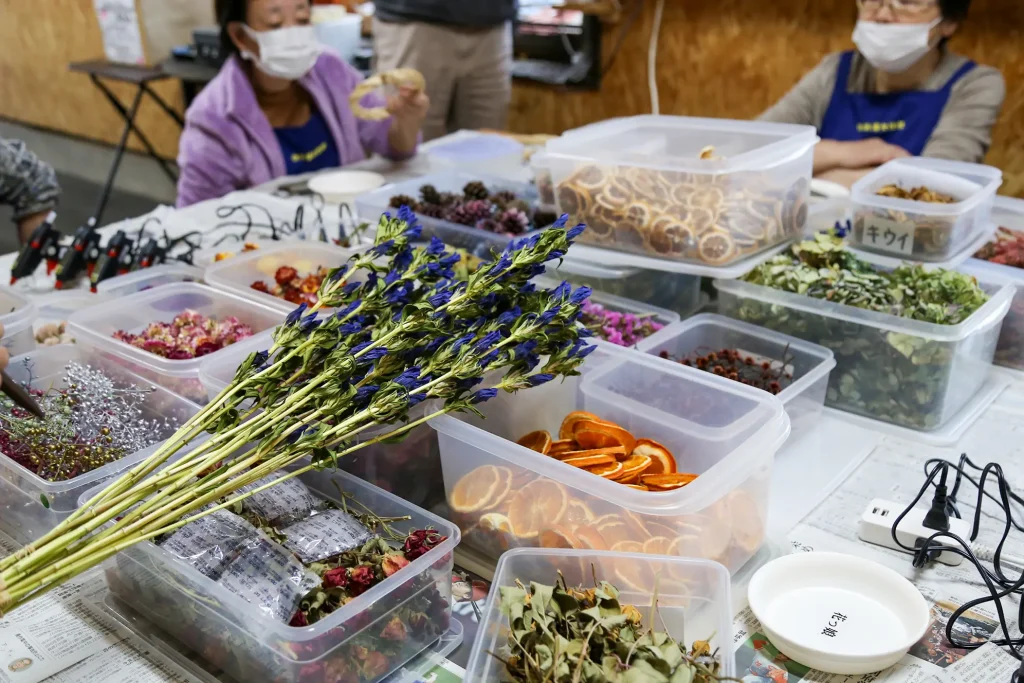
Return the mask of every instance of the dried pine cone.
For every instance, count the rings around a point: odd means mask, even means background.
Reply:
[[[499,191],[490,197],[491,201],[501,209],[505,209],[513,202],[517,201],[517,197],[515,193],[511,191]]]
[[[450,222],[470,226],[475,226],[478,222],[492,217],[492,206],[489,202],[482,200],[473,200],[462,204],[457,204],[447,209],[444,215],[444,219]]]
[[[463,189],[464,196],[468,200],[484,200],[490,198],[490,192],[484,183],[476,180],[465,185]]]
[[[509,209],[498,215],[497,220],[502,229],[500,231],[515,235],[520,235],[526,232],[529,228],[530,223],[527,214],[520,210],[516,209]]]
[[[434,186],[429,184],[421,187],[420,190],[420,195],[423,202],[427,204],[435,204],[440,205],[442,203],[440,194]]]
[[[439,194],[439,200],[438,204],[444,207],[448,207],[464,201],[462,196],[454,193],[443,192]]]
[[[418,202],[413,198],[407,195],[396,195],[390,199],[389,204],[391,208],[401,208],[403,205],[415,210],[418,204]]]

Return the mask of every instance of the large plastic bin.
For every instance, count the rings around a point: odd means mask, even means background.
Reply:
[[[1002,327],[995,355],[995,364],[1024,371],[1024,269],[975,258],[962,265],[958,270],[972,275],[984,281],[999,285],[1012,284],[1016,286],[1016,293]],[[992,222],[998,227],[1024,234],[1024,200],[997,195],[993,208]]]
[[[836,364],[832,350],[796,338],[715,314],[700,314],[685,321],[673,324],[638,344],[637,349],[657,357],[665,351],[673,360],[666,361],[674,363],[681,359],[726,348],[738,350],[753,357],[757,363],[770,362],[792,376],[791,382],[776,396],[784,405],[791,421],[793,438],[801,431],[808,430],[820,416],[824,405],[829,376]],[[734,381],[724,378],[719,378],[723,381]]]
[[[202,358],[172,360],[155,355],[112,338],[117,330],[138,333],[154,322],[169,322],[184,310],[194,310],[205,316],[220,318],[235,316],[258,333],[283,323],[286,313],[252,300],[195,283],[177,283],[138,293],[81,311],[71,316],[68,327],[79,344],[92,348],[110,357],[119,358],[128,368],[152,382],[199,402],[206,402],[207,396],[198,378],[199,368],[204,359],[217,357],[227,349],[222,349]]]
[[[329,243],[300,241],[293,241],[242,254],[211,265],[205,272],[205,280],[212,287],[231,292],[287,313],[295,309],[296,305],[275,296],[255,290],[250,286],[257,281],[264,282],[269,288],[275,285],[274,275],[280,267],[289,266],[296,269],[300,278],[316,271],[319,267],[334,268],[343,265],[358,250],[342,248]]]
[[[0,453],[0,526],[4,532],[24,544],[42,536],[74,511],[83,492],[120,473],[142,460],[157,448],[154,446],[71,479],[58,482],[49,482]],[[118,382],[143,387],[153,386],[151,382],[134,374],[102,354],[78,345],[59,345],[40,349],[12,359],[8,372],[14,381],[21,383],[32,379],[31,387],[43,389],[56,386],[69,362],[76,362],[102,371]],[[146,418],[173,418],[179,425],[199,411],[199,406],[157,386],[144,402],[143,409]],[[43,505],[41,497],[46,497],[49,507]],[[172,432],[156,436],[169,437]]]
[[[347,495],[347,505],[363,504],[380,517],[401,519],[390,524],[399,533],[431,527],[448,538],[440,545],[321,621],[307,627],[292,627],[268,618],[257,608],[153,543],[140,543],[103,563],[111,591],[153,623],[238,681],[270,681],[281,683],[346,680],[337,671],[367,658],[365,650],[387,654],[387,660],[374,675],[360,679],[368,683],[379,681],[427,648],[449,629],[451,618],[451,593],[454,550],[459,542],[459,530],[448,522],[344,472],[322,471],[300,474],[301,480],[319,496],[342,504],[340,490]],[[388,640],[381,631],[396,618],[408,632],[404,640]],[[99,490],[85,493],[82,504]],[[425,624],[415,613],[427,614]]]
[[[492,192],[501,190],[513,192],[533,206],[537,204],[537,191],[527,183],[479,174],[456,171],[445,171],[385,186],[373,192],[362,195],[356,199],[357,212],[365,220],[375,220],[383,213],[390,212],[394,215],[397,209],[390,207],[391,198],[398,195],[406,195],[418,200],[420,187],[432,184],[438,191],[461,193],[466,184],[473,181],[483,182]],[[435,235],[449,246],[465,250],[477,257],[488,258],[494,253],[502,251],[512,238],[473,227],[453,223],[437,218],[433,218],[417,213],[418,218],[423,227],[423,236],[426,240]]]
[[[203,282],[203,270],[182,262],[169,262],[117,276],[101,282],[96,286],[97,293],[112,296],[124,296],[167,284],[186,282]]]
[[[816,132],[811,126],[666,116],[639,116],[608,121],[549,142],[546,149],[560,211],[586,223],[589,229],[580,237],[581,242],[614,250],[701,265],[720,267],[745,259],[800,234],[805,224]],[[701,159],[702,150],[713,146],[713,159]]]
[[[988,232],[992,232],[991,215],[995,193],[1002,183],[1002,171],[988,166],[919,157],[890,161],[859,180],[851,189],[853,231],[849,237],[851,246],[912,261],[933,262],[946,261]],[[948,204],[915,201],[879,196],[876,191],[892,183],[908,190],[921,186],[953,196],[957,202]]]
[[[484,418],[469,414],[450,414],[429,422],[438,432],[445,489],[453,519],[463,530],[466,544],[484,555],[495,558],[510,547],[533,547],[547,543],[546,537],[522,535],[502,529],[499,516],[508,516],[514,497],[533,482],[557,482],[557,487],[541,486],[545,500],[564,495],[565,507],[546,512],[545,528],[561,529],[573,536],[580,524],[615,524],[603,531],[594,529],[604,545],[614,546],[623,536],[640,541],[664,536],[673,555],[713,559],[736,571],[758,550],[763,539],[773,458],[791,430],[782,405],[773,395],[736,383],[724,384],[696,369],[670,365],[635,350],[602,345],[581,366],[582,375],[514,394],[503,394],[479,406]],[[622,426],[638,438],[650,438],[674,453],[679,471],[699,474],[695,481],[677,491],[659,492],[632,489],[516,444],[526,433],[546,429],[554,438],[565,415],[578,410],[588,411]],[[453,499],[453,490],[466,475],[483,467],[500,468],[508,488],[478,509]],[[537,506],[524,492],[526,507]],[[666,551],[659,544],[647,552]]]
[[[1000,329],[1014,295],[1013,286],[992,286],[982,282],[992,299],[959,325],[940,325],[862,309],[739,281],[714,281],[719,297],[719,313],[827,347],[835,353],[836,367],[830,376],[825,405],[919,431],[936,430],[952,418],[984,384],[994,355]]]
[[[27,298],[12,289],[0,288],[0,323],[3,327],[3,336],[0,340],[0,346],[7,348],[10,356],[20,355],[32,350],[36,347],[32,324],[38,313],[37,307]]]
[[[569,585],[592,586],[594,581],[607,581],[619,589],[619,604],[635,606],[643,614],[644,625],[659,631],[665,631],[684,647],[689,648],[695,640],[708,640],[712,651],[719,651],[722,664],[721,676],[730,677],[735,673],[732,637],[732,608],[729,575],[721,565],[707,561],[625,553],[570,550],[518,549],[505,553],[498,563],[488,599],[481,617],[480,628],[467,664],[465,680],[475,683],[497,683],[508,680],[503,663],[493,655],[508,658],[508,619],[500,612],[500,590],[534,582],[549,585],[557,584],[560,572]],[[656,599],[657,614],[651,609]]]
[[[697,276],[671,272],[625,267],[604,267],[572,259],[571,255],[556,266],[549,264],[547,275],[556,280],[566,280],[575,286],[584,285],[590,286],[595,292],[605,293],[651,305],[674,313],[682,317],[687,317],[701,306],[701,278]]]

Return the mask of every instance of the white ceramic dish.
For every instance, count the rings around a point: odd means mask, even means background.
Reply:
[[[351,203],[357,196],[377,189],[386,183],[385,178],[380,174],[368,171],[350,170],[343,169],[317,175],[311,178],[308,183],[309,189],[313,192],[321,195],[327,203],[334,204]]]
[[[789,555],[768,563],[755,574],[748,588],[749,604],[768,638],[781,652],[799,663],[829,673],[845,675],[860,675],[883,670],[899,661],[924,634],[930,622],[930,608],[916,587],[893,570],[866,559],[838,553],[813,552]]]

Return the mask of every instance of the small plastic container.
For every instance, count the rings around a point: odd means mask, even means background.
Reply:
[[[27,298],[12,289],[0,288],[0,323],[3,327],[3,336],[0,340],[0,346],[7,348],[10,356],[16,356],[32,351],[36,347],[32,325],[39,311],[35,304]]]
[[[720,313],[832,349],[837,365],[830,376],[825,405],[918,431],[936,431],[957,414],[983,386],[993,358],[1000,329],[1014,295],[1013,287],[982,284],[992,296],[988,302],[958,326],[935,324],[862,309],[736,280],[715,280]]]
[[[614,546],[620,540],[644,541],[660,537],[666,540],[652,543],[648,552],[712,559],[735,572],[757,551],[764,537],[769,488],[774,456],[790,433],[789,420],[780,402],[770,394],[736,383],[722,383],[699,370],[671,365],[637,351],[603,344],[580,367],[582,375],[514,394],[503,393],[478,407],[484,418],[469,414],[448,414],[428,423],[438,432],[445,489],[453,519],[463,529],[466,545],[493,559],[511,547],[536,547],[548,542],[548,536],[515,533],[516,519],[532,510],[544,512],[544,529],[560,531],[577,547]],[[679,471],[700,475],[683,488],[667,492],[635,490],[516,444],[526,433],[545,429],[556,439],[563,418],[580,409],[618,424],[638,438],[653,439],[675,455]],[[501,475],[492,496],[482,507],[454,492],[465,476],[486,468]],[[584,540],[575,536],[581,524],[596,524]]]
[[[587,285],[595,291],[649,304],[684,317],[688,316],[701,306],[701,278],[696,276],[647,269],[603,267],[572,259],[575,246],[559,266],[548,264],[547,276],[558,281],[565,280],[576,286]]]
[[[481,617],[480,628],[469,657],[464,680],[476,683],[498,683],[507,680],[504,664],[495,655],[508,658],[508,619],[500,610],[501,590],[535,582],[546,585],[557,584],[560,572],[568,585],[594,586],[594,581],[606,581],[619,589],[619,604],[635,606],[642,613],[644,626],[669,633],[683,648],[689,649],[695,640],[708,639],[712,651],[720,653],[722,666],[720,675],[727,678],[735,675],[735,662],[732,656],[732,605],[729,575],[720,565],[707,561],[625,553],[555,549],[517,549],[505,553],[498,562],[488,598]],[[656,600],[656,613],[651,609]]]
[[[339,491],[345,492],[348,506],[362,504],[380,517],[401,519],[390,524],[401,534],[416,529],[432,528],[448,538],[441,544],[322,620],[308,627],[294,627],[266,618],[261,610],[151,542],[140,543],[104,562],[109,589],[150,621],[238,681],[276,681],[287,683],[314,680],[339,680],[331,673],[367,657],[365,650],[387,653],[386,663],[363,681],[376,683],[425,650],[449,630],[451,619],[451,592],[454,551],[460,540],[459,530],[447,521],[341,471],[313,471],[299,477],[317,496],[343,504]],[[395,619],[407,630],[404,640],[390,640],[381,636],[384,627]],[[424,613],[430,628],[423,629],[410,626],[417,613]],[[82,503],[99,491],[85,492]]]
[[[1011,304],[1009,312],[1003,324],[995,356],[995,363],[1001,366],[1024,371],[1024,269],[976,258],[966,262],[958,270],[972,275],[984,281],[999,285],[1013,284],[1016,288],[1016,293]],[[992,221],[998,227],[1017,232],[1024,233],[1024,200],[1000,196],[997,196],[994,203]]]
[[[287,242],[278,245],[239,255],[212,265],[205,271],[205,280],[211,286],[261,303],[287,313],[295,309],[296,305],[285,300],[251,288],[253,283],[259,281],[272,288],[275,284],[274,276],[278,269],[285,266],[295,268],[300,278],[307,276],[321,267],[330,269],[343,265],[358,250],[339,247],[328,243],[300,242]]]
[[[560,211],[586,223],[589,229],[580,237],[581,243],[653,258],[720,268],[748,258],[799,235],[805,226],[816,132],[811,126],[666,116],[641,116],[607,121],[549,142],[546,149]],[[710,147],[711,159],[700,157]]]
[[[656,357],[664,351],[676,364],[681,359],[726,348],[739,350],[742,354],[752,356],[756,363],[769,362],[779,370],[792,375],[792,380],[777,396],[787,410],[792,426],[792,441],[801,432],[809,430],[821,415],[824,405],[829,376],[836,364],[832,350],[782,334],[715,314],[701,314],[669,326],[637,345],[638,349]],[[719,378],[723,381],[734,381],[724,378]]]
[[[57,291],[36,298],[35,303],[38,309],[38,314],[33,323],[32,327],[34,336],[44,326],[51,324],[66,324],[71,315],[76,312],[109,301],[111,297],[99,294],[93,294],[87,290],[77,289],[75,290]],[[38,341],[36,346],[43,346]]]
[[[131,370],[148,380],[199,402],[207,401],[206,392],[198,381],[199,368],[203,361],[219,357],[227,349],[222,349],[202,358],[172,360],[149,353],[113,338],[118,329],[137,334],[153,322],[169,322],[178,314],[190,310],[219,319],[233,315],[258,333],[282,323],[286,315],[279,310],[240,296],[195,283],[167,284],[150,291],[140,292],[74,314],[69,321],[69,329],[80,345],[93,348],[109,357],[118,358]]]
[[[401,194],[418,200],[421,186],[432,185],[440,192],[461,193],[467,183],[475,181],[483,182],[491,191],[511,191],[531,205],[537,204],[537,191],[527,183],[478,174],[452,170],[437,173],[385,186],[379,190],[360,196],[356,201],[357,213],[365,219],[372,216],[374,220],[385,212],[395,213],[397,209],[390,207],[391,198]],[[490,258],[493,253],[501,251],[511,241],[512,237],[417,214],[419,221],[423,227],[423,236],[426,240],[435,235],[448,246],[466,250],[472,255],[482,258]]]
[[[96,286],[97,293],[113,297],[118,296],[124,296],[167,284],[183,282],[203,282],[203,273],[202,269],[180,262],[170,262],[131,272],[101,282]]]
[[[851,194],[853,230],[848,238],[852,247],[913,261],[928,262],[946,261],[991,230],[991,214],[995,193],[1002,183],[1002,171],[988,166],[919,157],[889,161],[854,184]],[[957,202],[949,204],[914,201],[880,196],[876,193],[887,185],[896,185],[907,190],[922,187],[952,196]]]
[[[79,497],[86,491],[133,466],[156,450],[154,446],[71,479],[57,482],[47,481],[0,453],[0,524],[4,531],[23,544],[39,538],[71,514],[78,506]],[[59,345],[40,349],[12,359],[7,371],[14,381],[21,383],[32,379],[32,387],[47,388],[59,381],[68,363],[76,362],[102,371],[117,382],[143,387],[152,386],[151,382],[129,371],[95,351],[76,345]],[[199,406],[158,386],[145,401],[143,410],[147,418],[167,417],[182,424],[199,410]],[[41,497],[46,497],[49,507],[43,505]],[[24,360],[30,360],[30,366],[25,365]]]

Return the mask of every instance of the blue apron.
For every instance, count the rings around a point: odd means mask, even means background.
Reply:
[[[939,122],[953,87],[961,78],[975,67],[975,62],[966,62],[939,91],[918,90],[884,94],[848,93],[847,88],[854,52],[845,52],[841,56],[833,95],[819,132],[821,139],[852,141],[879,137],[891,144],[898,145],[916,157],[921,154]]]

